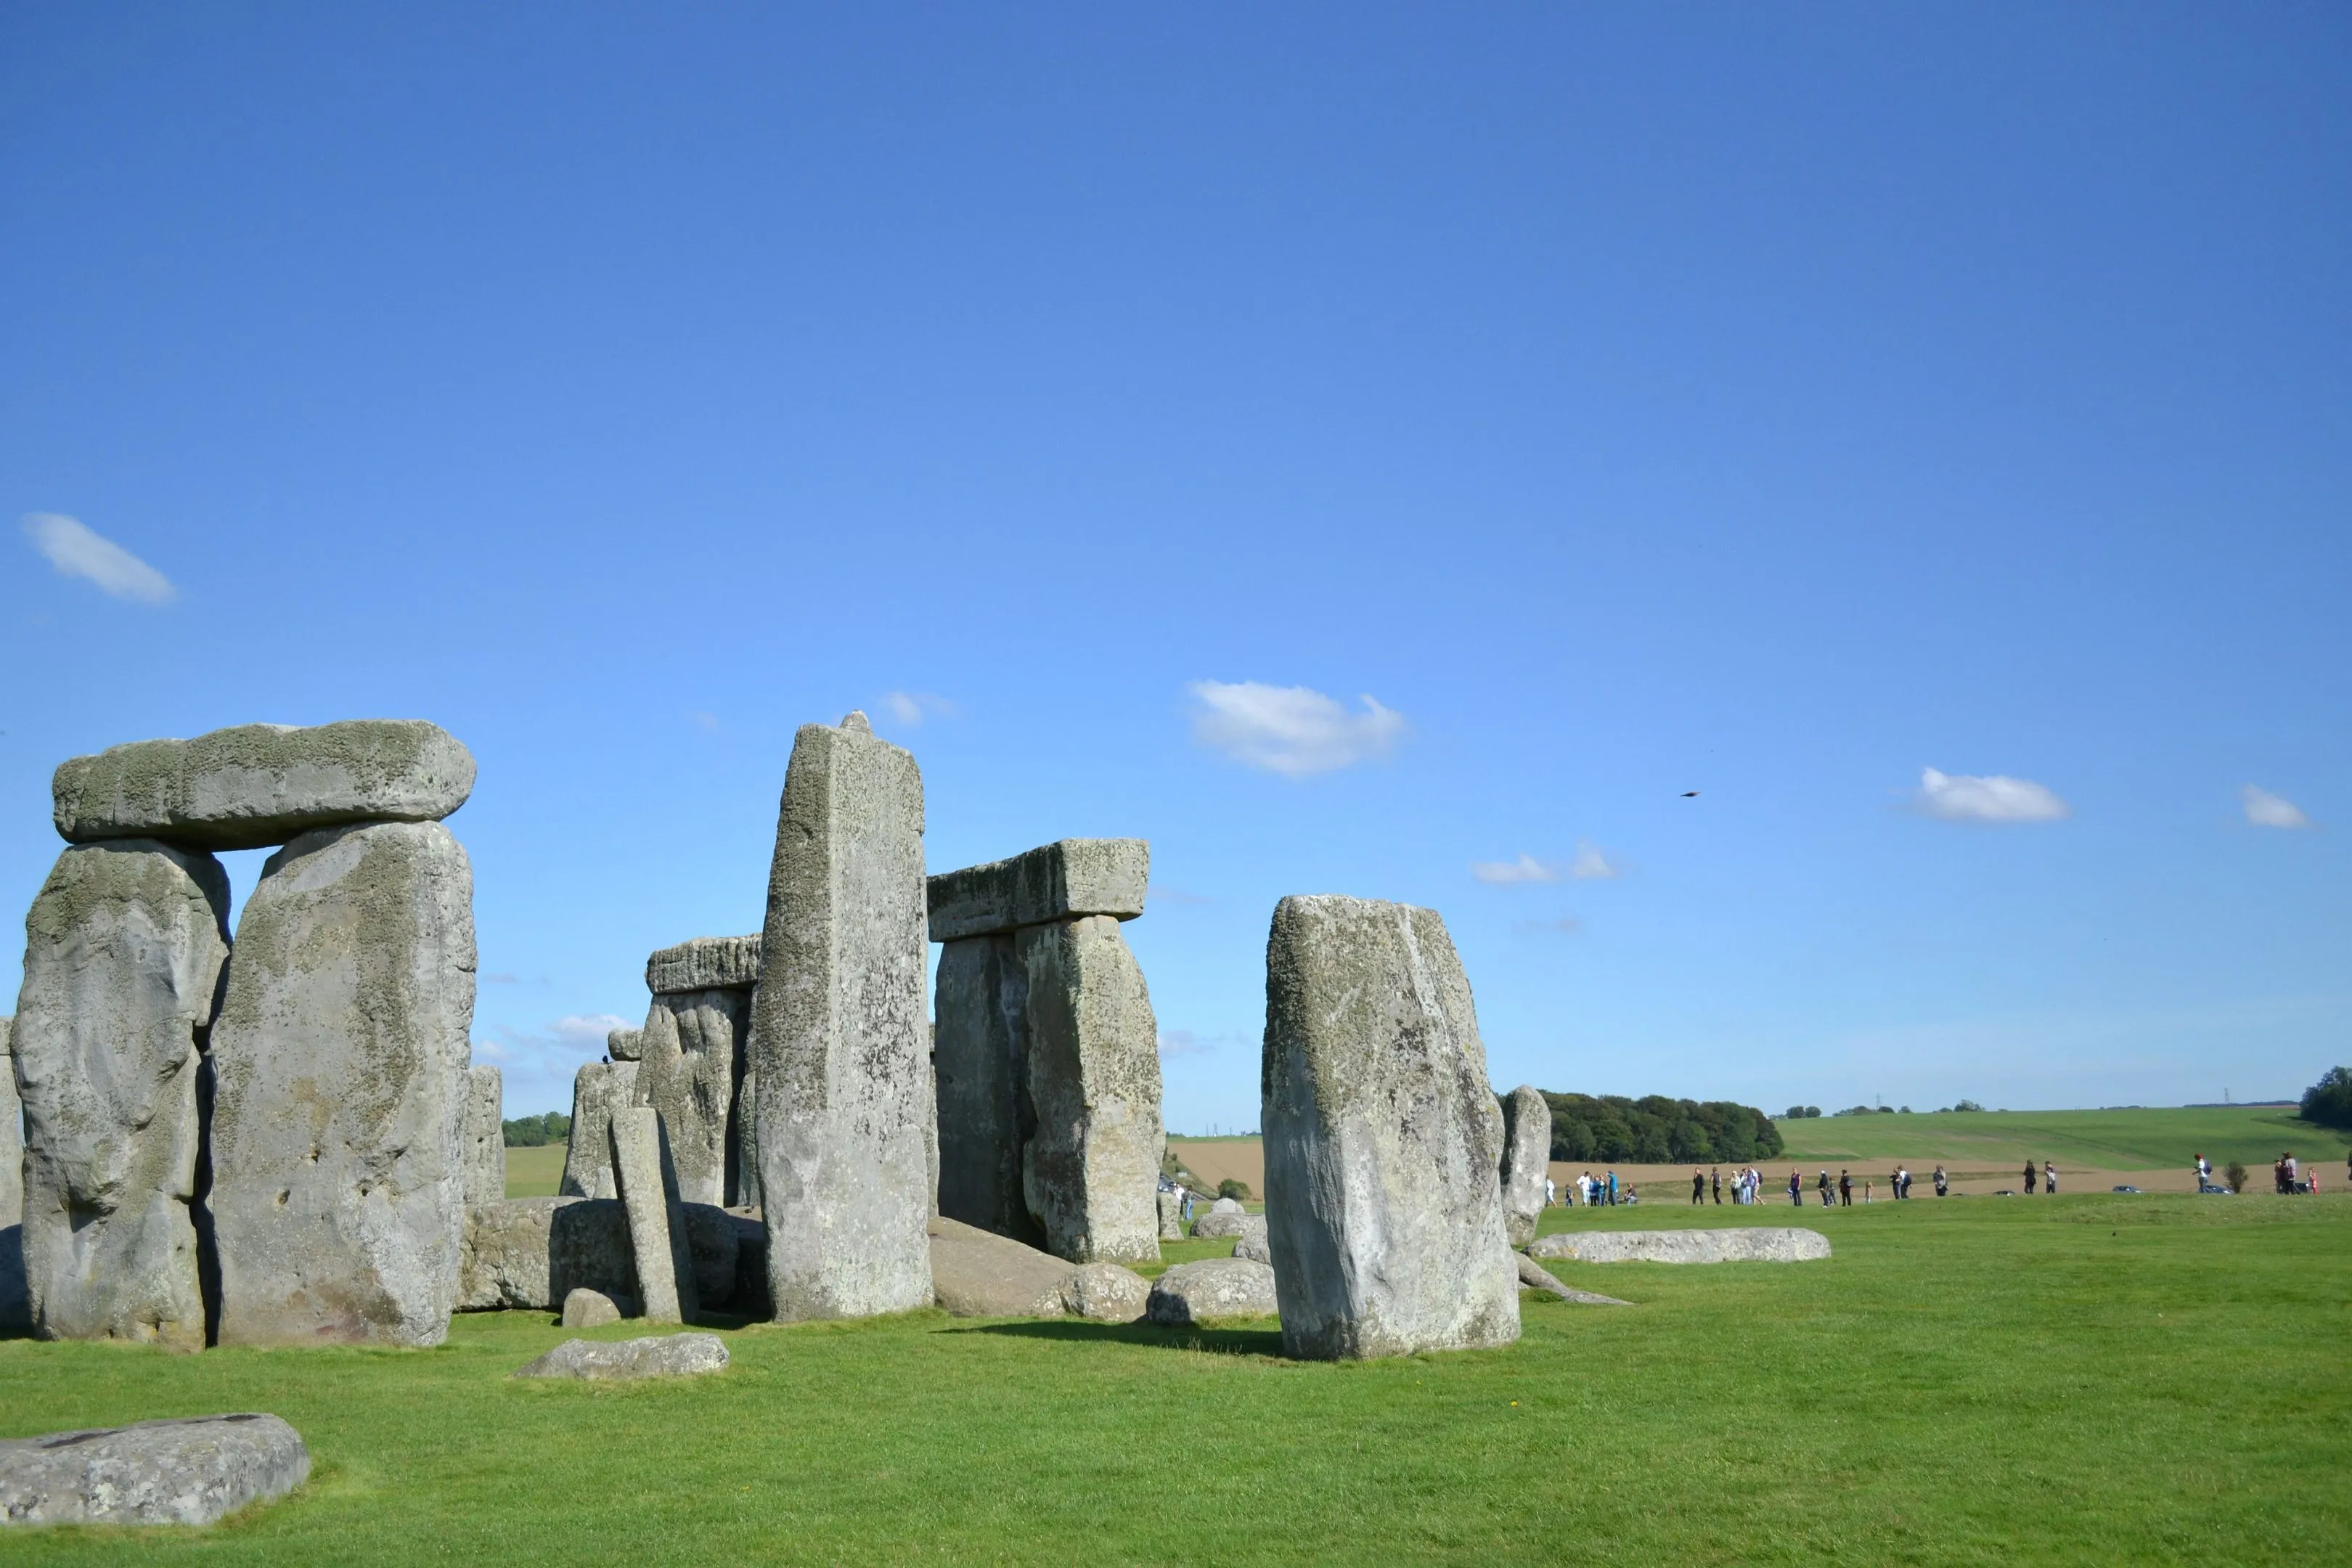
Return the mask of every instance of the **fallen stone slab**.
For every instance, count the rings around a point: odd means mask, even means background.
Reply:
[[[1076,1267],[1070,1273],[1064,1290],[1064,1306],[1073,1315],[1096,1321],[1120,1323],[1133,1322],[1145,1316],[1152,1289],[1151,1282],[1119,1264],[1104,1260]]]
[[[0,1442],[0,1521],[17,1526],[75,1524],[128,1525],[207,1524],[248,1503],[278,1498],[307,1480],[310,1458],[298,1432],[272,1414],[245,1413],[150,1421],[120,1427],[80,1430]]]
[[[1822,1259],[1832,1257],[1831,1242],[1820,1232],[1800,1227],[1738,1227],[1713,1229],[1562,1232],[1538,1238],[1527,1250],[1536,1258],[1560,1258],[1592,1263],[1635,1261],[1664,1263],[1780,1262]]]
[[[1501,1099],[1500,1107],[1504,1122],[1504,1146],[1499,1175],[1507,1238],[1512,1247],[1523,1247],[1534,1237],[1545,1202],[1545,1190],[1550,1150],[1552,1118],[1549,1103],[1533,1086],[1521,1085]]]
[[[245,849],[283,844],[308,831],[364,821],[426,822],[447,816],[465,803],[475,781],[476,763],[467,748],[437,725],[420,721],[366,720],[305,727],[257,724],[222,729],[188,740],[155,740],[120,745],[60,763],[52,779],[56,829],[70,843],[150,837],[205,850]]]
[[[935,1209],[936,1117],[927,1012],[922,775],[910,753],[875,736],[864,713],[851,712],[838,727],[807,724],[797,731],[780,805],[751,1040],[760,1192],[767,1222],[770,1300],[780,1321],[857,1317],[923,1308],[934,1299],[926,1226]]]
[[[1517,1277],[1523,1287],[1544,1291],[1573,1303],[1594,1305],[1631,1305],[1620,1300],[1568,1287],[1528,1257],[1513,1253]]]
[[[701,1375],[724,1371],[731,1359],[723,1341],[713,1333],[689,1332],[612,1342],[570,1340],[514,1373],[513,1377],[611,1381]]]
[[[758,983],[761,972],[761,933],[740,936],[697,938],[651,953],[645,967],[647,990],[655,994],[683,994],[719,988],[751,989]]]
[[[1089,915],[1131,920],[1143,912],[1149,879],[1149,845],[1142,839],[1066,839],[1005,859],[931,876],[927,880],[929,940],[944,942]]]
[[[1215,1319],[1270,1316],[1278,1310],[1275,1269],[1265,1264],[1234,1258],[1212,1258],[1171,1267],[1155,1282],[1146,1307],[1150,1321],[1163,1326],[1183,1327]]]
[[[1059,1317],[1067,1310],[1066,1295],[1075,1270],[1069,1262],[1036,1248],[942,1215],[930,1220],[928,1229],[934,1297],[938,1304],[954,1316]]]
[[[1245,1215],[1242,1218],[1242,1228],[1237,1234],[1233,1257],[1271,1265],[1272,1259],[1268,1225],[1265,1215]]]
[[[200,1041],[213,1026],[221,974],[228,957],[226,873],[211,856],[144,838],[70,847],[62,853],[26,914],[24,983],[12,1030],[11,1099],[22,1092],[22,1230],[16,1233],[32,1326],[43,1339],[114,1339],[159,1342],[174,1350],[202,1350],[206,1337],[194,1205],[202,1132],[199,1114]]]
[[[219,1256],[219,1343],[249,1345],[370,1342],[415,1347],[441,1343],[457,1300],[464,1217],[463,1107],[477,967],[470,866],[463,847],[438,821],[335,826],[301,835],[268,858],[239,917],[236,952],[210,1049],[214,1076],[211,1211]]]
[[[1267,1216],[1280,1279],[1285,1352],[1301,1359],[1357,1359],[1510,1344],[1519,1336],[1518,1292],[1507,1249],[1497,1173],[1503,1152],[1503,1119],[1491,1088],[1469,984],[1442,918],[1431,910],[1339,896],[1285,897],[1274,913],[1267,951],[1267,1016],[1261,1075]]]
[[[562,1326],[570,1329],[601,1326],[640,1315],[641,1309],[634,1298],[579,1287],[567,1293],[562,1305]]]

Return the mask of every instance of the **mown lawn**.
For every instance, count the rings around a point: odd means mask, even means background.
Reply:
[[[2054,1161],[2063,1167],[2117,1170],[2189,1168],[2197,1152],[2205,1153],[2217,1172],[2231,1158],[2244,1162],[2267,1189],[2267,1169],[2284,1150],[2293,1150],[2303,1163],[2321,1166],[2325,1189],[2344,1177],[2347,1135],[2303,1121],[2292,1107],[2184,1107],[2111,1110],[1885,1114],[1776,1121],[1785,1145],[1781,1160],[1931,1160],[2002,1167],[2020,1165],[2026,1157]]]
[[[1413,1561],[1706,1563],[2335,1563],[2352,1530],[2352,1200],[2068,1195],[2053,1200],[1916,1201],[1805,1215],[1832,1237],[1838,1256],[1812,1265],[1562,1267],[1572,1281],[1636,1301],[1630,1310],[1528,1301],[1516,1348],[1363,1365],[1290,1364],[1267,1326],[1181,1334],[1067,1323],[956,1321],[932,1312],[867,1323],[759,1327],[730,1333],[735,1367],[702,1383],[603,1388],[514,1384],[505,1373],[564,1336],[539,1313],[466,1317],[436,1352],[217,1352],[184,1358],[82,1344],[0,1343],[0,1436],[173,1414],[258,1407],[285,1415],[310,1441],[316,1478],[298,1495],[206,1532],[11,1534],[0,1555],[36,1563],[119,1557],[302,1563],[396,1561],[1277,1563]],[[1551,1225],[1661,1226],[1690,1217],[1658,1210],[1549,1215]],[[1789,1223],[1792,1210],[1709,1210],[1709,1223]]]

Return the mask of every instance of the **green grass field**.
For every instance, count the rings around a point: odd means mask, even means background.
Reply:
[[[2189,1167],[2196,1152],[2204,1152],[2217,1170],[2233,1157],[2260,1171],[2289,1148],[2305,1163],[2344,1163],[2347,1136],[2299,1120],[2292,1108],[2223,1107],[2080,1110],[1891,1114],[1777,1121],[1788,1158],[1801,1160],[1930,1159],[2000,1166],[2021,1163],[2026,1157],[2053,1160],[2063,1166],[2128,1170]]]
[[[506,1195],[510,1198],[556,1195],[566,1159],[567,1144],[561,1142],[529,1148],[509,1147],[506,1151]]]
[[[1807,1265],[1562,1267],[1573,1282],[1633,1300],[1631,1310],[1528,1300],[1524,1340],[1513,1349],[1351,1365],[1287,1363],[1270,1324],[1180,1333],[1066,1322],[957,1321],[940,1314],[730,1331],[734,1368],[705,1382],[610,1387],[515,1384],[506,1373],[566,1336],[541,1313],[465,1316],[436,1351],[215,1351],[186,1358],[85,1343],[0,1342],[0,1436],[207,1410],[270,1409],[295,1423],[313,1447],[314,1480],[295,1496],[204,1532],[12,1534],[4,1555],[26,1563],[148,1559],[300,1563],[423,1561],[1290,1563],[1560,1561],[1669,1564],[2319,1563],[2342,1561],[2352,1502],[2352,1199],[2069,1196],[1919,1202],[1805,1214],[1834,1239],[1834,1258]],[[1573,1224],[1659,1226],[1685,1217],[1667,1209],[1574,1215]],[[1786,1223],[1770,1208],[1709,1211],[1713,1223]]]

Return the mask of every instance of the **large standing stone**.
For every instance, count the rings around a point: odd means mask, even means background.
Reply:
[[[1499,1106],[1504,1124],[1503,1155],[1498,1174],[1507,1240],[1513,1247],[1525,1247],[1535,1236],[1544,1205],[1551,1133],[1551,1111],[1539,1090],[1523,1084],[1503,1098]]]
[[[499,1201],[505,1197],[505,1152],[502,1112],[502,1074],[496,1066],[481,1065],[467,1068],[464,1088],[462,1149],[464,1199],[470,1205]]]
[[[0,1442],[0,1525],[204,1525],[249,1503],[277,1498],[302,1484],[310,1472],[308,1450],[296,1430],[274,1415],[248,1413],[154,1420],[120,1427],[66,1432]]]
[[[634,1104],[635,1075],[641,1065],[635,1060],[615,1060],[610,1063],[588,1063],[578,1068],[564,1170],[559,1187],[559,1194],[587,1197],[610,1196],[612,1192],[610,1125],[614,1112]]]
[[[30,1327],[30,1307],[26,1289],[21,1242],[23,1149],[21,1136],[22,1115],[10,1046],[11,1018],[0,1018],[0,1331],[22,1330]]]
[[[464,1205],[461,1089],[468,1056],[476,963],[469,863],[458,844],[440,824],[387,823],[306,833],[269,858],[240,919],[238,946],[214,1043],[213,1208],[220,1266],[222,1344],[310,1343],[336,1340],[427,1346],[444,1339],[457,1289]]]
[[[1364,1358],[1510,1343],[1518,1334],[1517,1284],[1506,1240],[1496,1173],[1502,1151],[1501,1116],[1489,1085],[1470,989],[1442,920],[1434,911],[1391,903],[1332,897],[1287,897],[1276,909],[1267,952],[1268,1012],[1262,1077],[1267,1210],[1286,1353],[1304,1359]]]
[[[1111,916],[1093,916],[1021,930],[1016,949],[1027,976],[1027,1085],[1037,1124],[1024,1154],[1024,1188],[1030,1211],[1043,1224],[1048,1249],[1075,1262],[1158,1260],[1156,1191],[1163,1134],[1156,1026],[1142,974]]]
[[[684,1216],[667,1155],[659,1117],[650,1108],[637,1107],[616,1113],[611,1127],[614,1171],[627,1217],[633,1261],[645,1317],[651,1322],[679,1322],[697,1313],[691,1258],[687,1247]]]
[[[772,1306],[780,1321],[859,1316],[928,1306],[932,1295],[927,1224],[934,1101],[924,1009],[926,956],[921,776],[910,754],[875,737],[863,714],[852,713],[838,729],[813,724],[799,730],[782,798],[751,1042],[760,1100],[755,1109]]]
[[[1023,1186],[1023,1152],[1036,1129],[1027,1079],[1024,1014],[1028,989],[1026,967],[1017,959],[1012,935],[1000,933],[950,942],[941,950],[933,999],[939,1021],[934,1053],[940,1170],[938,1198],[940,1215],[1034,1246],[1044,1244],[1045,1232],[1032,1216]]]
[[[419,721],[351,721],[307,728],[260,724],[223,729],[189,740],[157,740],[121,745],[62,763],[53,777],[54,821],[68,842],[152,837],[206,849],[241,849],[277,845],[315,829],[367,821],[422,822],[444,818],[465,803],[475,779],[476,763],[465,746],[436,725]]]
[[[667,1134],[682,1195],[688,1201],[720,1205],[734,1199],[737,1186],[730,1131],[749,1019],[750,991],[710,987],[697,992],[654,995],[642,1033],[634,1089],[634,1103],[656,1110]]]
[[[69,848],[61,855],[27,915],[24,984],[13,1031],[14,1070],[24,1118],[22,1257],[35,1330],[45,1338],[157,1340],[176,1349],[202,1349],[206,1328],[193,1207],[201,1142],[198,1103],[200,1049],[213,1023],[228,945],[224,922],[229,896],[225,872],[208,854],[131,838]]]
[[[929,878],[927,890],[930,940],[942,942],[1091,915],[1107,915],[1121,921],[1137,918],[1144,910],[1149,874],[1149,846],[1141,839],[1068,839],[1046,845],[1005,860],[982,864]]]

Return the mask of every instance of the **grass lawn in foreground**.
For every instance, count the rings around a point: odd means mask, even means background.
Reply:
[[[205,1532],[11,1532],[10,1561],[184,1560],[298,1563],[424,1561],[1246,1563],[1538,1560],[1633,1563],[2318,1563],[2342,1561],[2352,1515],[2352,1199],[2068,1196],[1911,1203],[1806,1215],[1833,1238],[1835,1258],[1811,1265],[1560,1266],[1571,1282],[1633,1300],[1630,1310],[1527,1300],[1523,1342],[1508,1350],[1343,1365],[1287,1363],[1271,1324],[1180,1333],[1069,1322],[961,1321],[932,1311],[859,1323],[761,1326],[729,1333],[733,1369],[704,1381],[603,1387],[514,1383],[506,1373],[566,1336],[541,1313],[465,1315],[437,1351],[214,1351],[189,1357],[85,1343],[0,1342],[0,1436],[173,1415],[260,1408],[289,1418],[312,1447],[315,1479],[297,1495]],[[1660,1226],[1687,1218],[1666,1208],[1575,1215],[1577,1225]],[[1787,1223],[1768,1207],[1708,1211],[1710,1223]]]

